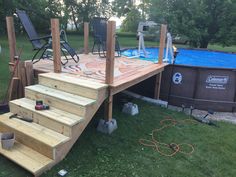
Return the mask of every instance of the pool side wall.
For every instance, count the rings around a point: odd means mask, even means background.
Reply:
[[[236,69],[207,68],[203,67],[197,67],[178,65],[170,65],[165,68],[162,77],[161,90],[160,97],[161,99],[169,102],[169,104],[179,106],[185,105],[186,108],[192,106],[197,109],[208,110],[210,109],[214,111],[232,112],[236,112]],[[154,93],[153,91],[155,78],[153,77],[129,89],[145,96],[153,97]]]

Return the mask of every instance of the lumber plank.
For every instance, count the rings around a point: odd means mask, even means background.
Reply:
[[[24,97],[25,93],[24,94],[24,89],[27,84],[26,77],[26,72],[25,67],[22,67],[21,70],[21,80],[20,78],[22,85],[22,97]]]
[[[158,64],[162,64],[163,62],[164,51],[165,45],[166,35],[167,29],[167,25],[162,24],[161,26],[160,41],[159,51],[158,58]]]
[[[72,74],[64,73],[42,73],[44,74],[39,74],[39,77],[46,77],[48,78],[57,80],[73,84],[80,86],[82,86],[88,88],[99,90],[104,88],[107,87],[107,84],[104,84],[96,82],[89,80],[81,79]]]
[[[33,66],[32,62],[25,62],[26,75],[27,85],[26,83],[27,86],[35,84],[34,83],[34,79]]]
[[[7,113],[0,116],[0,131],[3,132],[14,132],[16,137],[16,140],[25,145],[39,152],[48,157],[53,159],[55,158],[55,154],[54,152],[56,147],[68,141],[69,141],[70,138],[61,134],[41,126],[35,123],[30,123],[16,119],[9,119],[9,116],[13,114],[11,113]]]
[[[53,162],[53,160],[47,157],[28,147],[16,141],[12,149],[11,150],[7,150],[3,149],[0,147],[0,154],[1,154],[7,158],[14,162],[25,169],[36,175],[40,173],[46,168],[46,169],[50,167]]]
[[[163,65],[159,65],[155,64],[148,67],[146,67],[137,71],[138,73],[125,78],[121,78],[112,84],[111,85],[111,94],[113,95],[128,88],[129,87],[134,85],[150,77],[163,71],[164,69]]]
[[[105,82],[107,84],[112,84],[114,80],[114,66],[115,48],[115,34],[116,22],[114,21],[108,21],[107,28],[107,44],[106,62],[106,69],[105,74],[106,72],[105,79],[106,79]]]
[[[7,32],[8,36],[9,49],[10,53],[10,62],[14,63],[14,59],[16,54],[16,39],[15,34],[14,21],[13,17],[7,16],[9,17],[6,17]]]
[[[49,95],[56,98],[60,99],[64,101],[71,102],[71,103],[83,106],[86,106],[94,103],[95,101],[95,100],[87,98],[72,94],[58,90],[44,86],[40,85],[33,85],[35,86],[30,86],[26,87],[26,89],[31,90],[37,92],[39,92],[46,95]]]
[[[23,83],[25,80],[25,76],[22,76],[25,74],[21,72],[23,71],[22,68],[24,68],[24,62],[20,61],[19,62],[17,66],[17,77],[19,78],[18,91],[18,98],[20,98],[24,97],[24,90]]]
[[[8,91],[9,95],[8,100],[10,100],[8,101],[13,100],[18,98],[18,92],[19,78],[17,77],[13,77],[11,81],[9,90]]]
[[[161,86],[162,72],[158,74],[157,73],[155,80],[154,96],[155,99],[159,99],[160,97],[160,90]]]
[[[98,95],[98,90],[93,89],[86,87],[81,86],[77,84],[72,84],[68,82],[64,82],[59,80],[52,79],[45,77],[39,77],[39,84],[42,85],[59,90],[64,91],[68,93],[69,93],[81,96],[92,99],[97,99]]]
[[[107,99],[105,101],[105,119],[108,121],[112,120],[113,116],[112,118],[113,113],[112,115],[113,107],[113,96],[111,95],[109,95]]]
[[[24,117],[33,118],[34,122],[45,127],[67,136],[71,137],[71,134],[73,126],[83,121],[84,120],[83,118],[55,108],[51,106],[50,110],[39,111],[35,110],[34,105],[35,107],[35,101],[27,99],[28,98],[21,98],[23,99],[14,100],[9,103],[10,107],[10,112],[15,113]]]
[[[53,56],[54,70],[54,72],[59,73],[61,72],[61,53],[60,40],[59,23],[59,19],[51,19],[51,23],[52,39]]]
[[[72,94],[61,91],[47,87],[40,85],[33,85],[35,86],[30,86],[26,87],[26,98],[28,98],[34,100],[40,99],[44,101],[44,103],[49,104],[49,105],[54,107],[80,116],[84,116],[86,107],[91,105],[96,102],[95,100],[87,98]]]

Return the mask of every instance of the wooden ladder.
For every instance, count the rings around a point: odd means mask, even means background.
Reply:
[[[39,84],[31,86],[25,87],[25,98],[14,100],[9,103],[10,108],[10,112],[2,115],[0,115],[0,132],[14,132],[16,139],[14,146],[11,150],[7,150],[0,148],[0,154],[8,158],[22,167],[29,171],[36,176],[38,176],[59,162],[65,157],[90,121],[100,106],[107,96],[107,85],[77,78],[72,75],[64,73],[46,73],[39,75]],[[50,106],[50,110],[39,111],[35,110],[35,100],[41,100]],[[33,119],[33,123],[30,123],[16,119],[8,119],[11,114],[15,114]]]

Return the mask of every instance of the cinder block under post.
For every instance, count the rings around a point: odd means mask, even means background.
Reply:
[[[100,119],[97,129],[97,131],[107,134],[111,134],[113,132],[118,128],[117,123],[117,121],[113,118],[112,117],[112,111],[113,97],[111,94],[107,99],[105,103],[105,119]]]

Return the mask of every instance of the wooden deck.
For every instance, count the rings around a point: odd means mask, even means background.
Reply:
[[[114,82],[110,85],[111,93],[115,94],[150,77],[158,74],[162,72],[167,64],[156,64],[152,62],[136,59],[130,59],[124,56],[115,58],[114,75]],[[80,54],[80,59],[79,63],[76,63],[72,60],[66,65],[62,67],[62,72],[74,77],[86,80],[89,80],[100,83],[105,83],[105,74],[106,60],[105,58],[101,58],[97,55],[90,54],[86,55],[84,54]],[[36,74],[40,73],[49,72],[53,72],[53,62],[49,60],[42,60],[34,64],[34,70]]]
[[[35,64],[22,62],[18,64],[14,59],[16,55],[16,43],[14,30],[13,17],[7,18],[8,26],[8,34],[11,58],[10,61],[11,66],[17,65],[17,72],[16,77],[12,80],[11,89],[13,94],[16,90],[20,90],[16,99],[9,102],[10,112],[0,116],[0,132],[14,132],[16,142],[12,150],[5,150],[0,145],[0,154],[18,164],[36,176],[38,176],[58,163],[63,160],[102,104],[105,103],[105,122],[113,120],[112,113],[113,95],[152,76],[156,76],[155,91],[155,98],[158,98],[160,89],[161,74],[167,64],[163,64],[161,59],[158,65],[148,61],[133,59],[129,59],[125,57],[114,58],[115,38],[115,21],[108,22],[107,31],[107,58],[99,58],[98,55],[87,54],[80,54],[80,60],[78,64],[72,60],[65,66],[61,66],[60,38],[59,33],[59,19],[51,19],[53,57],[54,61],[46,60],[42,60]],[[159,58],[162,59],[165,45],[166,25],[162,25],[161,32]],[[50,110],[35,110],[35,100],[41,100],[46,104],[50,106]],[[20,116],[32,119],[32,123],[26,122],[16,119],[8,119],[11,114],[16,114]],[[87,53],[88,49],[88,23],[85,27],[84,51]],[[33,81],[32,74],[32,67],[39,82],[35,85],[29,81]],[[27,78],[27,85],[25,81]]]

